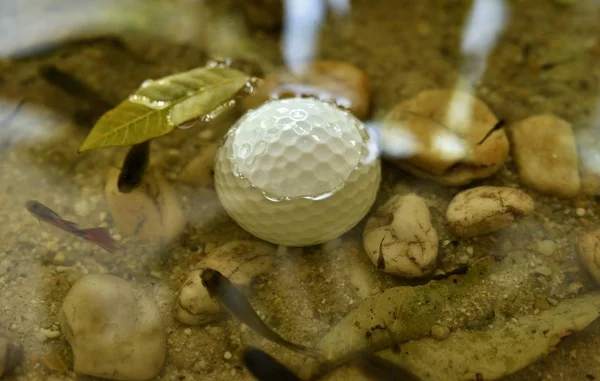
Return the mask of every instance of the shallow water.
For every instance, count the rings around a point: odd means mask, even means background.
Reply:
[[[152,166],[172,184],[185,212],[186,228],[181,238],[165,247],[123,239],[108,211],[104,188],[108,171],[120,165],[127,148],[108,148],[77,154],[77,150],[98,116],[130,95],[142,82],[204,65],[212,57],[232,57],[245,69],[259,75],[294,59],[280,45],[281,32],[246,24],[238,1],[208,2],[168,1],[139,6],[139,2],[54,2],[34,0],[0,3],[0,243],[0,331],[23,346],[25,359],[10,380],[56,380],[95,379],[72,372],[73,355],[63,334],[49,339],[41,329],[58,330],[57,315],[70,286],[84,274],[107,273],[122,277],[139,287],[156,302],[167,326],[167,360],[157,380],[250,380],[236,353],[244,343],[261,346],[297,370],[302,366],[298,356],[265,341],[228,318],[205,326],[183,326],[171,315],[175,295],[188,273],[205,254],[226,243],[237,240],[255,239],[227,216],[211,186],[188,186],[177,179],[184,166],[208,145],[217,142],[243,111],[231,110],[215,120],[159,138],[152,147]],[[499,117],[509,124],[536,114],[553,113],[570,122],[577,133],[596,126],[600,75],[599,4],[595,1],[516,1],[505,2],[507,11],[502,36],[491,47],[473,91]],[[427,89],[456,87],[466,62],[461,46],[472,2],[459,0],[386,1],[351,1],[349,25],[329,16],[313,44],[315,58],[348,61],[365,71],[371,84],[371,120],[379,120],[398,102]],[[251,289],[251,302],[271,326],[288,339],[312,346],[365,298],[396,285],[417,285],[426,281],[409,281],[377,271],[362,249],[363,222],[336,241],[306,248],[289,248],[276,272],[260,277]],[[582,283],[581,293],[591,292],[598,287],[579,262],[575,246],[578,236],[600,224],[599,198],[588,194],[565,200],[542,195],[521,185],[511,158],[494,176],[472,184],[520,187],[535,199],[536,212],[509,229],[475,238],[458,239],[449,232],[444,219],[447,204],[459,189],[416,178],[384,160],[382,167],[382,183],[375,207],[382,205],[392,194],[414,192],[427,200],[440,243],[438,266],[439,272],[454,270],[466,255],[466,265],[488,255],[502,259],[509,251],[534,248],[538,241],[553,240],[558,249],[550,259],[565,275],[562,284]],[[557,350],[505,380],[600,380],[600,324],[597,320],[584,330],[562,341]],[[24,207],[27,199],[43,202],[65,218],[85,227],[107,226],[124,248],[114,255],[35,220]],[[70,74],[91,89],[84,94],[69,93],[44,78],[42,69],[50,66]],[[60,356],[70,370],[63,373],[47,368],[38,358],[52,354]],[[514,315],[527,314],[550,303],[543,297],[540,305],[514,305]],[[591,144],[590,154],[599,146]]]

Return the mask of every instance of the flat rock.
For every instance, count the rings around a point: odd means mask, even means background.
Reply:
[[[590,274],[591,274],[597,283],[600,284],[600,227],[581,236],[578,242],[578,250],[581,261]]]
[[[447,220],[451,230],[456,234],[463,237],[477,236],[493,232],[508,227],[521,218],[530,214],[534,208],[534,200],[521,190],[504,187],[481,186],[458,193],[449,203],[446,214]]]
[[[432,180],[446,185],[457,186],[467,184],[474,180],[491,176],[503,165],[508,156],[509,150],[508,140],[503,129],[497,128],[498,120],[492,112],[483,102],[467,93],[439,89],[424,91],[409,99],[401,102],[390,111],[384,121],[382,148],[384,156],[403,169],[419,177]],[[413,149],[406,155],[398,155],[394,142],[394,134],[407,134],[413,142]],[[470,118],[455,120],[447,113],[451,105],[464,105],[469,112]]]
[[[86,275],[75,283],[65,298],[59,316],[61,328],[72,349],[74,361],[73,370],[79,373],[116,380],[149,380],[158,374],[165,360],[166,352],[166,331],[158,309],[154,302],[144,294],[119,277],[104,275]]]
[[[551,114],[544,114],[525,119],[513,124],[510,128],[511,143],[515,162],[520,179],[526,185],[542,193],[566,198],[575,197],[579,193],[581,183],[579,175],[577,148],[571,125],[567,122]]]

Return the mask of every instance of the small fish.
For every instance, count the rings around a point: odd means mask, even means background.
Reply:
[[[149,160],[149,152],[150,142],[149,140],[131,147],[125,158],[118,180],[118,188],[121,193],[129,193],[139,185],[148,166]]]
[[[260,381],[300,381],[302,380],[290,370],[268,354],[259,349],[252,347],[245,347],[242,357],[242,361],[246,367],[255,378]]]
[[[290,342],[284,339],[270,328],[266,324],[258,315],[249,303],[244,295],[232,284],[230,280],[217,271],[212,269],[204,269],[201,275],[202,283],[207,289],[211,297],[217,300],[224,309],[235,318],[266,338],[278,344],[312,357],[321,358],[323,357],[314,349]]]
[[[109,234],[107,228],[97,228],[81,229],[77,227],[75,223],[65,220],[49,208],[37,201],[31,201],[26,202],[26,209],[36,217],[62,230],[94,243],[97,245],[110,252],[114,252],[116,249],[116,244]]]

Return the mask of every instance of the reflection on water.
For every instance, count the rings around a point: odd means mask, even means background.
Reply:
[[[463,31],[461,45],[461,52],[463,57],[462,70],[456,88],[456,92],[472,92],[475,86],[485,71],[488,57],[499,38],[507,18],[507,10],[504,0],[476,0],[473,4]],[[474,106],[469,102],[460,102],[465,99],[456,96],[450,105],[447,117],[447,124],[458,131],[465,133],[464,128],[469,125],[472,117],[471,112]]]

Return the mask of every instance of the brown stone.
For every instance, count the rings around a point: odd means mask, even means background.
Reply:
[[[579,192],[581,184],[579,174],[577,148],[571,125],[567,122],[551,114],[544,114],[528,118],[515,123],[510,127],[511,143],[515,162],[521,181],[529,187],[545,194],[568,198],[576,196]]]
[[[387,153],[394,152],[394,147],[383,147],[384,154],[400,167],[417,176],[436,181],[443,184],[456,186],[467,184],[474,180],[489,177],[501,167],[508,156],[509,148],[508,140],[502,128],[494,129],[498,123],[498,119],[484,103],[471,95],[450,90],[428,90],[420,93],[416,96],[400,103],[389,112],[385,119],[384,134],[392,134],[396,131],[410,134],[415,141],[414,151],[409,157],[395,158]],[[471,118],[467,120],[451,121],[447,114],[452,101],[470,106]]]
[[[307,97],[314,97],[328,102],[332,102],[343,108],[350,110],[359,120],[368,117],[370,104],[370,89],[368,79],[364,72],[351,64],[339,61],[315,61],[301,74],[296,75],[288,69],[283,68],[267,75],[262,83],[253,95],[246,98],[243,102],[243,106],[248,109],[258,107],[269,99],[276,98]]]

